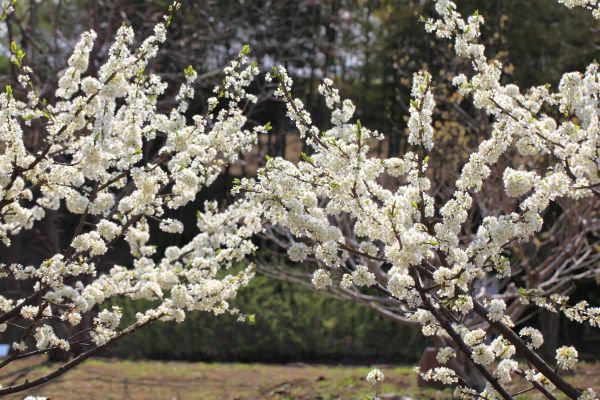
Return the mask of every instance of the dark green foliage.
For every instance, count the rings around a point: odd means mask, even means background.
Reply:
[[[214,316],[206,313],[196,312],[188,314],[186,321],[180,324],[168,323],[159,323],[138,332],[131,337],[115,344],[109,354],[137,358],[183,359],[190,360],[286,362],[295,361],[342,361],[351,362],[384,361],[413,362],[418,359],[425,342],[418,331],[401,326],[360,305],[327,297],[322,294],[284,282],[258,276],[239,294],[236,304],[244,313],[257,315],[255,324],[238,322],[234,316]],[[120,303],[124,309],[125,319],[130,321],[140,304],[125,301]]]

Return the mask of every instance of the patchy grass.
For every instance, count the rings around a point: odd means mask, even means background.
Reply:
[[[200,363],[115,360],[111,359],[92,359],[55,381],[25,394],[44,396],[63,400],[89,398],[114,399],[169,399],[240,400],[263,399],[284,400],[299,399],[304,400],[365,399],[374,392],[364,378],[371,368],[364,366],[336,366],[296,364],[287,365]],[[428,399],[435,400],[452,398],[449,390],[443,391],[419,388],[416,383],[416,377],[411,367],[379,366],[385,372],[386,378],[381,393],[410,397],[414,399]],[[34,378],[52,370],[54,366],[50,364],[35,367],[31,364],[12,367],[2,373],[0,380],[5,386],[17,381]],[[599,364],[584,364],[569,380],[578,385],[600,387]],[[526,395],[521,395],[518,399],[537,399]],[[22,399],[25,393],[7,398]]]

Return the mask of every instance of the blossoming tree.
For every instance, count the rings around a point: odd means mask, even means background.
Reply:
[[[539,330],[545,335],[544,346],[539,349],[541,355],[553,357],[558,344],[560,314],[530,306],[527,301],[513,301],[530,289],[535,289],[537,296],[566,296],[571,294],[581,281],[600,277],[597,267],[600,255],[597,249],[600,244],[600,217],[597,212],[600,201],[599,196],[587,196],[580,199],[558,197],[539,214],[544,221],[542,229],[528,240],[512,240],[503,247],[502,254],[510,263],[510,274],[483,274],[476,279],[473,294],[476,299],[497,298],[507,303],[505,314],[517,325],[524,323],[534,315],[540,314]],[[436,105],[432,112],[434,147],[429,151],[426,174],[430,187],[426,192],[438,204],[442,205],[452,198],[456,187],[455,183],[465,162],[463,152],[468,156],[479,137],[486,139],[493,128],[486,113],[473,108],[468,90],[461,95],[449,89],[451,78],[470,68],[470,63],[451,62],[447,59],[449,66],[438,76],[432,75],[430,90],[434,96]],[[467,244],[475,235],[483,217],[512,212],[521,200],[522,196],[510,196],[505,192],[502,180],[506,166],[516,168],[523,163],[530,170],[544,170],[555,161],[547,151],[525,156],[519,154],[518,146],[510,146],[493,164],[489,164],[489,176],[479,190],[471,192],[471,204],[465,218],[461,223],[460,241]],[[307,268],[289,268],[279,255],[287,250],[294,252],[297,240],[283,224],[271,225],[259,234],[263,241],[257,262],[258,271],[272,277],[312,287],[312,269],[319,266],[319,258],[310,253],[301,263]],[[362,303],[403,326],[415,327],[420,324],[385,293],[367,289],[363,286],[334,284],[322,289],[328,294],[343,299]],[[344,262],[353,271],[356,266],[368,266],[369,272],[384,279],[390,265],[386,259],[374,259],[358,252],[346,251]],[[359,249],[364,238],[350,228],[354,222],[351,215],[342,212],[328,215],[329,222],[343,230],[345,246]],[[447,361],[447,365],[478,386],[485,381],[479,372],[459,354]],[[404,176],[396,177],[384,172],[376,179],[382,187],[393,188],[403,183]],[[456,125],[474,127],[467,135],[473,142],[465,142],[461,135],[447,134]],[[381,153],[382,143],[371,143],[366,155],[372,157]],[[447,339],[434,335],[430,340],[439,348],[447,346]],[[469,328],[480,328],[482,321],[469,317],[464,324]],[[391,134],[386,129],[384,141],[392,140],[389,136],[400,136],[399,140],[405,140],[407,135]],[[543,110],[553,117],[560,112],[558,107],[547,108]],[[341,281],[344,271],[330,270],[336,280]],[[444,53],[436,49],[446,46],[441,38],[442,46],[436,46],[435,54]],[[457,110],[461,114],[449,115],[451,110]],[[510,66],[503,65],[503,70],[510,71]],[[496,36],[497,31],[493,30],[489,36]],[[453,144],[449,145],[448,136]]]
[[[167,86],[157,75],[144,70],[166,36],[166,30],[180,3],[174,2],[164,21],[156,25],[154,33],[133,50],[134,33],[129,26],[120,28],[110,49],[108,58],[95,77],[86,74],[95,36],[93,31],[83,33],[60,79],[53,104],[39,97],[24,53],[13,41],[11,45],[12,61],[19,71],[20,90],[7,87],[0,95],[0,238],[5,246],[11,246],[11,237],[31,228],[44,217],[46,211],[64,207],[79,218],[69,246],[38,265],[0,264],[0,275],[5,282],[26,282],[30,290],[23,298],[0,297],[0,330],[16,329],[20,338],[12,343],[13,352],[0,363],[0,369],[18,360],[57,349],[67,350],[74,345],[85,346],[82,353],[42,377],[0,388],[0,396],[25,390],[61,375],[113,341],[157,320],[183,321],[188,310],[203,310],[219,314],[227,312],[244,316],[227,303],[252,276],[251,267],[237,274],[217,274],[255,250],[248,235],[257,229],[250,224],[239,228],[235,220],[224,220],[211,202],[197,218],[198,233],[186,245],[169,247],[160,256],[151,241],[150,224],[156,224],[164,232],[177,233],[183,230],[182,222],[165,216],[169,212],[194,200],[198,192],[216,179],[224,166],[235,161],[240,153],[250,149],[264,127],[249,128],[241,108],[257,99],[245,91],[258,72],[257,66],[247,63],[247,46],[225,70],[225,77],[208,103],[206,113],[189,119],[185,116],[197,74],[191,67],[185,70],[185,81],[179,89],[176,107],[166,114],[157,111],[157,100]],[[97,312],[91,325],[81,324],[82,316],[116,296],[154,300],[156,305],[137,315],[135,322],[128,326],[120,325],[121,311],[117,308],[105,308]],[[133,260],[130,266],[112,265],[107,272],[95,267],[120,242],[127,243]],[[24,139],[31,130],[43,130],[43,144],[32,151],[25,146]],[[52,328],[53,321],[64,321],[73,326],[74,333],[63,337]],[[10,13],[14,0],[2,3],[3,16]],[[26,93],[24,101],[17,98],[17,91]],[[145,151],[151,142],[157,151]]]
[[[320,264],[311,279],[317,290],[335,286],[362,290],[366,299],[374,291],[387,299],[387,307],[422,326],[423,334],[440,338],[449,344],[438,351],[438,361],[443,364],[462,353],[488,383],[483,389],[446,366],[420,372],[422,378],[456,386],[455,395],[460,398],[514,398],[507,386],[518,376],[547,398],[555,398],[555,390],[572,399],[597,398],[592,389],[576,388],[560,376],[562,371],[572,369],[579,355],[574,347],[560,347],[552,364],[538,354],[544,336],[533,327],[517,329],[506,310],[531,303],[553,312],[562,312],[572,320],[597,327],[600,322],[600,308],[588,306],[586,302],[571,304],[567,296],[556,294],[540,281],[540,289],[530,287],[507,299],[481,289],[487,277],[505,278],[511,276],[511,263],[504,251],[514,242],[526,242],[542,230],[544,213],[551,203],[562,199],[584,203],[600,195],[598,117],[600,88],[598,63],[591,63],[584,73],[565,73],[556,93],[546,85],[523,90],[512,84],[501,84],[502,64],[486,57],[484,46],[478,42],[483,17],[476,13],[464,19],[452,1],[436,0],[437,19],[423,19],[427,30],[442,38],[453,39],[455,52],[472,66],[472,76],[458,75],[454,80],[457,89],[493,120],[492,132],[463,167],[452,198],[442,203],[432,196],[428,168],[433,142],[432,116],[434,107],[432,76],[425,71],[414,75],[408,132],[412,150],[398,158],[381,159],[370,155],[370,144],[382,136],[351,120],[355,109],[350,101],[342,100],[328,79],[319,88],[331,112],[332,128],[324,132],[314,126],[301,100],[292,97],[292,82],[284,68],[275,68],[270,77],[279,85],[276,94],[286,102],[288,115],[314,152],[295,164],[280,158],[270,158],[255,180],[243,179],[237,189],[247,195],[239,204],[256,203],[256,212],[273,226],[283,228],[292,243],[287,252],[292,262],[311,260]],[[504,169],[503,184],[506,195],[519,199],[518,208],[508,213],[490,211],[470,233],[463,227],[473,206],[473,197],[481,191],[501,156],[514,149],[520,155],[519,162]],[[567,265],[544,276],[549,282],[567,270],[567,279],[577,278],[581,264]],[[569,7],[591,8],[596,18],[600,16],[597,1],[559,1]],[[544,168],[531,169],[526,160],[541,156],[550,160]],[[386,176],[399,178],[394,186],[381,184]],[[558,109],[563,116],[560,120],[549,115],[548,109]]]
[[[442,203],[432,196],[428,168],[433,142],[432,116],[434,105],[432,78],[426,71],[414,75],[408,140],[413,149],[397,159],[370,157],[369,147],[383,136],[352,120],[355,106],[341,98],[329,79],[319,87],[331,112],[332,128],[323,133],[314,126],[302,102],[291,95],[292,81],[281,66],[267,76],[279,86],[275,93],[286,102],[288,114],[313,151],[296,164],[280,158],[270,158],[256,179],[244,179],[236,185],[243,198],[221,213],[210,202],[197,217],[198,234],[186,245],[169,247],[160,255],[151,241],[150,226],[154,224],[167,233],[181,232],[184,223],[168,217],[168,212],[191,202],[200,190],[213,182],[223,167],[251,148],[258,134],[267,132],[267,125],[249,129],[242,107],[257,99],[246,91],[259,69],[247,61],[247,47],[225,71],[226,76],[209,101],[205,115],[185,115],[197,73],[188,67],[173,110],[166,114],[157,111],[156,100],[167,89],[164,82],[145,68],[165,38],[177,2],[153,34],[132,51],[133,31],[125,26],[118,31],[107,60],[95,77],[86,74],[95,33],[84,32],[60,79],[53,103],[39,97],[22,49],[12,44],[13,63],[20,71],[23,99],[9,86],[0,96],[0,239],[9,247],[13,236],[33,227],[50,210],[64,207],[79,218],[69,247],[38,265],[1,265],[2,280],[30,282],[28,294],[23,298],[0,297],[0,329],[19,329],[21,339],[12,342],[13,352],[0,363],[0,368],[23,358],[80,343],[87,350],[41,378],[0,388],[0,395],[22,391],[56,378],[112,342],[157,320],[182,321],[187,310],[240,313],[227,303],[252,276],[251,269],[225,277],[218,272],[245,258],[255,249],[250,239],[268,224],[286,228],[294,243],[287,252],[293,261],[316,260],[321,266],[311,277],[317,289],[334,285],[379,293],[404,317],[421,325],[424,335],[441,337],[448,345],[439,349],[438,360],[443,364],[462,353],[488,382],[483,389],[452,369],[445,367],[420,372],[424,378],[455,386],[457,398],[514,398],[507,386],[518,376],[550,400],[557,391],[572,399],[595,399],[593,390],[574,387],[560,375],[577,363],[577,351],[571,347],[558,348],[555,363],[548,363],[537,354],[544,337],[532,326],[517,330],[506,310],[519,302],[530,302],[583,323],[599,326],[600,310],[583,303],[572,305],[567,297],[530,289],[509,300],[476,291],[487,276],[508,277],[512,267],[504,251],[512,242],[529,240],[542,229],[544,209],[559,198],[580,201],[599,195],[598,64],[592,63],[584,73],[565,73],[556,94],[546,86],[523,89],[501,83],[501,63],[488,59],[478,39],[483,18],[477,14],[464,19],[451,1],[437,0],[437,18],[424,20],[428,31],[453,40],[456,54],[469,62],[474,72],[454,78],[457,88],[494,121],[492,133],[464,165],[452,198]],[[462,231],[475,194],[481,191],[499,157],[514,148],[526,159],[542,154],[552,160],[543,171],[530,169],[526,162],[504,169],[504,191],[521,201],[517,210],[486,215],[470,235]],[[67,337],[56,334],[50,322],[61,319],[78,328],[83,314],[100,308],[107,299],[120,296],[153,300],[158,304],[137,315],[135,323],[122,327],[119,308],[98,310],[92,324]],[[128,244],[133,261],[130,265],[113,265],[105,272],[95,266],[119,241]],[[43,130],[43,145],[32,151],[24,145],[24,136],[32,129]],[[583,6],[600,16],[596,0],[558,0],[569,7]],[[374,370],[367,379],[378,389],[384,374]],[[543,112],[552,106],[565,115],[560,121]],[[382,176],[398,178],[392,186],[382,184]],[[10,12],[13,0],[2,2],[3,14]]]

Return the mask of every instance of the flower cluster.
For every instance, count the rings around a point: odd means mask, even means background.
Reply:
[[[600,1],[596,0],[558,0],[558,2],[564,4],[567,8],[582,7],[591,10],[595,18],[600,19]]]
[[[556,350],[556,357],[557,365],[562,369],[567,370],[572,369],[577,362],[578,358],[578,353],[576,349],[572,347],[566,346],[562,346]]]
[[[420,372],[418,371],[422,379],[426,381],[437,381],[446,385],[450,385],[458,382],[458,378],[454,370],[446,367],[437,367],[429,370],[425,372]]]
[[[372,385],[376,385],[382,382],[385,378],[384,374],[379,369],[375,368],[370,371],[367,375],[366,380]]]
[[[536,353],[544,341],[540,331],[528,326],[516,332],[510,315],[518,304],[512,295],[491,297],[484,282],[505,280],[513,274],[506,250],[511,243],[528,241],[542,230],[544,213],[557,200],[581,201],[599,195],[595,188],[600,182],[600,138],[599,121],[600,69],[594,62],[582,73],[565,73],[555,93],[546,85],[523,90],[514,84],[504,84],[501,62],[489,59],[479,39],[484,18],[477,12],[465,19],[451,0],[435,1],[436,18],[425,19],[425,29],[441,38],[453,40],[457,56],[466,60],[473,70],[471,76],[459,75],[453,80],[459,91],[492,120],[490,136],[481,142],[461,170],[451,199],[433,198],[428,170],[434,144],[434,95],[431,75],[424,71],[414,75],[407,129],[408,152],[392,159],[376,157],[372,148],[382,136],[353,120],[354,106],[340,95],[327,78],[319,88],[331,113],[330,129],[317,128],[301,101],[291,96],[293,83],[284,68],[275,68],[269,79],[279,84],[275,94],[285,102],[289,117],[312,150],[296,164],[282,158],[269,158],[255,179],[243,179],[235,190],[255,204],[265,222],[284,230],[293,242],[287,251],[293,262],[309,261],[319,265],[311,280],[317,289],[346,292],[356,296],[362,290],[376,291],[386,297],[384,312],[392,307],[412,322],[420,324],[425,335],[436,335],[453,345],[439,352],[440,362],[446,362],[457,352],[465,354],[484,376],[489,385],[482,393],[463,386],[462,397],[512,398],[504,386],[516,373],[541,390],[559,390],[572,399],[585,393],[567,382]],[[509,212],[474,209],[474,201],[493,173],[502,167],[504,193],[517,199],[519,205]],[[444,367],[422,373],[423,377],[454,385],[460,382],[454,370]],[[518,348],[532,367],[521,371],[514,357]],[[577,318],[598,321],[593,309],[584,307]],[[542,156],[549,162],[533,169],[526,160]],[[473,212],[482,213],[479,223],[467,228],[466,221]],[[508,167],[499,162],[509,151],[518,155]],[[560,365],[572,367],[571,359],[565,351],[561,352]],[[595,2],[564,2],[566,6],[596,6]],[[559,310],[574,313],[564,306]]]
[[[583,300],[573,305],[569,305],[569,296],[561,295],[555,293],[549,296],[545,296],[536,289],[529,290],[523,289],[520,294],[520,302],[524,304],[533,303],[538,306],[552,312],[560,312],[570,320],[580,323],[587,323],[593,327],[600,327],[600,307],[596,307],[590,306],[588,302]]]
[[[0,157],[0,238],[6,246],[11,246],[11,237],[34,226],[50,210],[62,210],[80,221],[73,230],[70,245],[38,265],[1,264],[0,273],[3,280],[26,282],[31,291],[20,300],[0,295],[0,322],[3,330],[10,324],[21,330],[12,346],[17,352],[2,365],[19,358],[56,349],[67,350],[75,343],[87,346],[84,352],[60,370],[60,374],[110,343],[156,320],[182,321],[189,310],[240,314],[229,302],[253,275],[252,267],[230,274],[221,271],[239,263],[256,250],[251,238],[260,228],[260,221],[253,208],[240,206],[220,213],[214,203],[207,203],[189,228],[196,233],[189,242],[167,248],[162,254],[153,243],[153,224],[168,234],[180,234],[184,228],[184,222],[165,215],[195,200],[199,191],[213,183],[226,165],[235,162],[241,153],[250,150],[266,126],[250,127],[242,108],[257,98],[247,91],[259,69],[247,59],[247,47],[225,68],[223,82],[215,88],[219,100],[209,100],[203,115],[187,115],[188,103],[194,96],[195,71],[190,66],[182,73],[183,81],[175,97],[176,107],[165,113],[158,108],[158,101],[168,86],[159,76],[147,70],[148,63],[165,39],[170,15],[137,48],[133,46],[134,33],[131,27],[121,26],[97,75],[89,74],[90,54],[97,36],[94,31],[83,32],[58,82],[52,103],[37,98],[37,90],[32,86],[24,52],[15,44],[10,48],[28,99],[21,101],[8,89],[0,95],[0,139],[2,146]],[[104,302],[115,297],[152,300],[130,325],[123,324],[119,308],[104,309]],[[131,260],[129,265],[117,265],[103,260],[119,242],[130,248]],[[42,146],[31,152],[24,144],[31,126],[44,127]],[[0,389],[0,395],[24,389],[23,383]],[[54,321],[61,321],[71,327],[60,331],[53,328]],[[180,4],[175,1],[169,11],[175,12]],[[33,383],[43,383],[44,376]],[[1,5],[10,8],[12,1]]]

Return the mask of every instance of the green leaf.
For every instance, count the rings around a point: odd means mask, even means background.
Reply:
[[[302,160],[311,164],[315,163],[314,162],[312,158],[303,152],[301,154],[301,158]]]
[[[245,44],[240,51],[240,56],[244,56],[250,53],[250,48],[249,44]]]
[[[192,65],[188,65],[184,70],[185,77],[186,76],[191,76],[193,75],[195,71]]]
[[[13,62],[13,63],[19,67],[21,67],[23,58],[25,57],[25,53],[18,45],[15,41],[12,41],[10,45],[10,50],[14,57]]]

